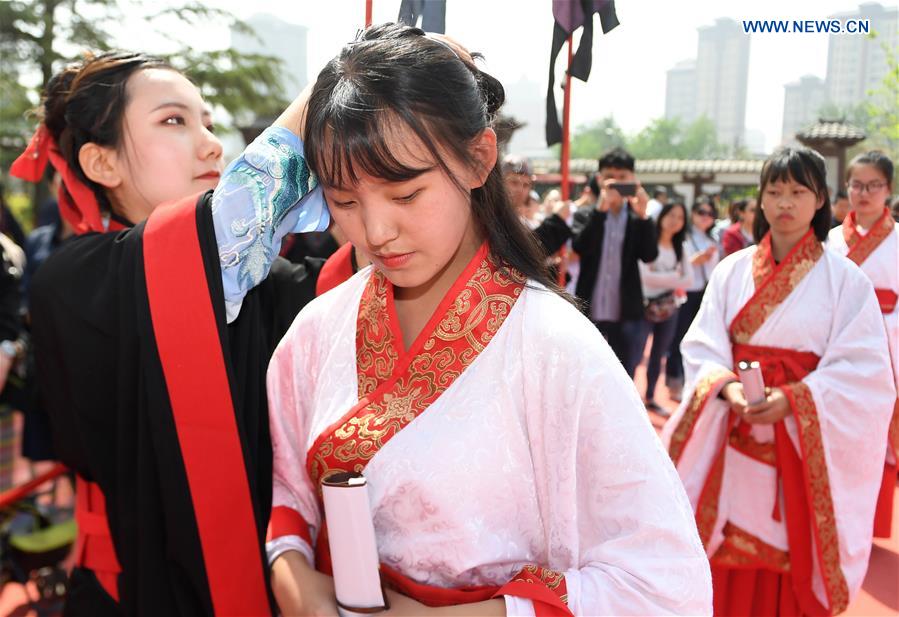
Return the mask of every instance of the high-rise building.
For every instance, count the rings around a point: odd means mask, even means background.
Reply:
[[[828,101],[842,108],[852,107],[864,101],[869,90],[875,90],[881,87],[882,81],[888,70],[887,49],[896,50],[899,45],[897,30],[899,23],[899,8],[894,7],[888,8],[873,2],[861,4],[857,10],[831,16],[844,22],[851,19],[868,20],[871,32],[877,35],[872,38],[863,34],[831,34],[829,39],[827,73],[827,95]]]
[[[735,149],[741,145],[744,136],[750,43],[749,37],[735,20],[720,17],[713,25],[699,28],[699,39],[696,64],[696,115],[706,115],[715,123],[719,142]]]
[[[811,75],[802,76],[798,81],[784,85],[785,92],[783,114],[783,122],[782,137],[784,143],[795,140],[795,133],[818,120],[819,113],[826,100],[826,86],[824,81],[819,77]]]
[[[689,123],[696,119],[696,60],[683,60],[667,71],[666,78],[665,117],[669,119],[679,118],[685,123]]]
[[[690,122],[703,115],[707,116],[715,125],[718,141],[733,151],[744,145],[746,104],[749,60],[749,36],[744,33],[738,22],[727,18],[719,18],[714,25],[698,28],[699,38],[696,61],[681,62],[668,72],[666,87],[666,118],[680,117],[686,122]]]

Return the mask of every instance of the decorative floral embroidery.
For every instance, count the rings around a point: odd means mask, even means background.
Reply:
[[[335,427],[323,433],[313,446],[308,457],[310,478],[317,484],[331,474],[342,471],[361,471],[380,448],[433,403],[471,363],[495,335],[523,290],[525,278],[517,273],[506,274],[489,261],[485,244],[454,286],[455,295],[436,310],[444,312],[429,323],[430,333],[421,336],[407,353],[401,355],[395,328],[391,327],[389,306],[392,287],[380,271],[374,270],[361,299],[357,327],[357,359],[360,401]]]
[[[510,583],[522,582],[527,583],[542,584],[559,597],[561,601],[567,605],[568,599],[564,573],[534,565],[527,565],[514,577]]]
[[[765,236],[759,244],[753,257],[753,274],[756,290],[731,323],[730,332],[732,342],[746,344],[778,306],[789,296],[798,284],[812,269],[823,254],[823,245],[819,242],[810,229],[790,252],[781,264],[775,266],[771,249],[771,240],[770,233]]]
[[[893,231],[896,224],[890,214],[889,209],[885,207],[884,212],[864,237],[858,231],[856,225],[856,214],[853,210],[844,219],[842,226],[843,235],[849,250],[847,257],[858,265],[862,264]]]

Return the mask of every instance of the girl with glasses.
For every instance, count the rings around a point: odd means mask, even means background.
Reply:
[[[830,231],[828,247],[855,262],[873,283],[886,329],[896,384],[899,388],[899,311],[897,307],[897,294],[899,290],[899,225],[893,220],[889,206],[894,172],[893,162],[883,152],[871,151],[857,156],[851,161],[847,174],[847,188],[851,209],[840,226]],[[899,451],[899,403],[890,426],[883,477],[875,519],[874,536],[884,538],[890,537],[893,511],[893,499],[897,478],[897,455]]]

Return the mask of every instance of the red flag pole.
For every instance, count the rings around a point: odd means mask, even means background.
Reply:
[[[372,4],[373,0],[365,0],[365,27],[367,28],[371,26],[372,22]]]
[[[570,117],[571,95],[571,77],[569,73],[571,67],[573,56],[573,46],[572,35],[569,35],[567,43],[568,51],[568,55],[564,93],[562,133],[561,152],[561,196],[564,201],[570,199],[569,173],[570,143]]]
[[[561,200],[570,201],[570,175],[569,171],[570,149],[570,123],[571,89],[572,82],[570,72],[573,56],[573,36],[569,35],[567,42],[567,64],[564,93],[561,153],[560,167],[561,173]],[[560,287],[564,287],[567,268],[567,250],[564,245],[559,252],[558,283]]]

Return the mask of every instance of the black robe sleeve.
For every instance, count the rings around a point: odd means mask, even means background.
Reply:
[[[547,255],[552,255],[562,248],[566,241],[570,238],[572,234],[571,230],[565,221],[556,214],[553,214],[543,220],[539,226],[533,232]]]
[[[97,482],[106,497],[109,526],[122,572],[119,576],[120,612],[129,615],[212,615],[213,607],[192,499],[150,314],[143,254],[144,223],[117,234],[94,234],[71,239],[46,261],[33,282],[31,303],[36,357],[42,377],[41,393],[49,413],[59,458],[88,481]],[[315,280],[321,262],[309,260],[297,265],[279,259],[268,278],[245,297],[238,319],[226,325],[219,262],[207,192],[195,206],[200,248],[230,389],[256,521],[256,536],[264,565],[264,536],[271,503],[271,451],[265,390],[265,374],[272,350],[303,305],[314,297]],[[101,587],[82,577],[85,588],[72,590],[67,614],[108,614],[109,599]],[[184,320],[192,319],[192,307],[184,306]],[[208,452],[213,462],[217,452]]]

